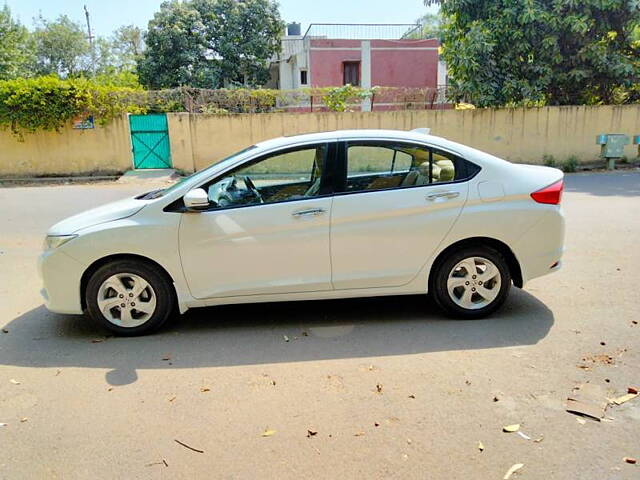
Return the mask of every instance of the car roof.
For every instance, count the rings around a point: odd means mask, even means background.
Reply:
[[[428,134],[418,131],[408,131],[388,129],[356,129],[352,130],[339,130],[281,137],[261,142],[256,144],[257,147],[268,150],[306,143],[352,139],[387,139],[425,143],[461,154],[469,153],[476,150],[449,140],[444,138]]]

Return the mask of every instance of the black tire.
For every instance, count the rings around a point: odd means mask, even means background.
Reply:
[[[159,329],[169,318],[175,310],[176,302],[175,291],[171,281],[163,271],[155,265],[141,261],[131,260],[116,260],[99,268],[89,279],[85,293],[85,299],[89,316],[100,325],[120,336],[135,336],[146,335]],[[132,327],[124,327],[113,323],[104,316],[98,306],[98,294],[101,286],[109,277],[122,273],[129,273],[139,276],[149,284],[155,294],[156,305],[152,315],[143,324]]]
[[[437,306],[449,317],[459,319],[475,319],[485,317],[499,309],[504,303],[507,297],[512,283],[510,271],[507,262],[500,252],[487,246],[480,246],[476,247],[466,247],[452,252],[435,266],[435,273],[431,278],[430,291]],[[472,257],[479,257],[487,259],[497,267],[500,275],[500,284],[497,296],[486,306],[474,309],[465,308],[458,304],[452,299],[447,286],[450,272],[461,262]]]

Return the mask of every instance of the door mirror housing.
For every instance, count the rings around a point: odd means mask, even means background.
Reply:
[[[201,188],[196,188],[189,191],[183,198],[184,203],[186,208],[191,211],[200,211],[208,209],[210,205],[207,192]]]

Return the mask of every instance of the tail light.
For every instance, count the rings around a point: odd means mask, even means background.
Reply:
[[[531,193],[531,197],[538,203],[547,204],[551,204],[556,205],[560,204],[562,194],[564,185],[562,179],[542,189],[535,192]]]

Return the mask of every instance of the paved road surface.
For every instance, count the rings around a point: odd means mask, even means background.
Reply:
[[[568,226],[565,266],[559,273],[531,282],[524,291],[515,289],[503,311],[483,321],[451,321],[442,317],[423,297],[410,297],[218,307],[191,312],[155,336],[130,339],[108,338],[82,317],[49,314],[41,304],[35,262],[47,227],[61,218],[98,204],[140,192],[133,184],[10,188],[0,189],[0,323],[9,333],[0,333],[0,423],[0,479],[163,478],[293,478],[500,479],[515,462],[525,464],[513,479],[640,479],[640,467],[623,463],[623,456],[640,457],[640,398],[607,410],[610,421],[580,423],[563,409],[563,401],[574,386],[586,381],[601,387],[603,397],[624,394],[629,385],[640,385],[640,325],[632,323],[640,320],[640,173],[569,175],[564,202]],[[504,425],[517,423],[531,440],[500,431]],[[593,363],[588,356],[610,354],[613,364]],[[267,429],[276,430],[272,437],[260,436]],[[204,452],[190,451],[175,439]]]

